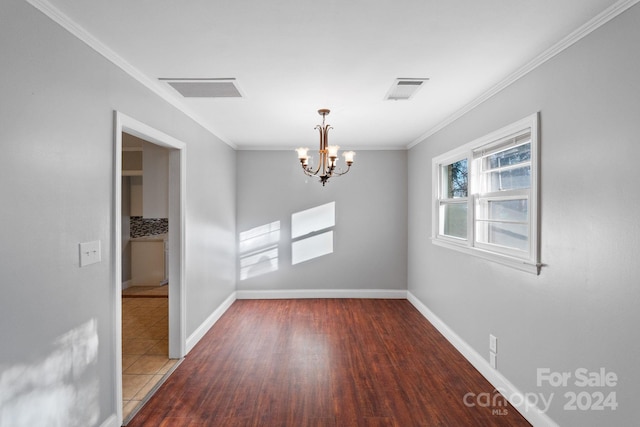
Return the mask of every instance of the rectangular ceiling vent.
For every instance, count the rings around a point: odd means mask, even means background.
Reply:
[[[395,80],[390,89],[385,96],[384,100],[410,100],[429,78],[399,78]]]
[[[184,97],[189,98],[241,98],[244,96],[238,86],[235,78],[184,78],[180,79],[174,78],[160,78],[159,80],[164,81]]]

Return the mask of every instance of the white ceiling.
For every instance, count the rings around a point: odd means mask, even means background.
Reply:
[[[407,148],[481,98],[492,92],[529,63],[614,4],[616,0],[350,0],[269,0],[192,0],[185,2],[170,0],[28,0],[42,9],[44,5],[113,55],[119,63],[231,145],[240,149],[292,149],[301,145],[315,148],[319,142],[314,126],[322,120],[316,112],[320,107],[333,110],[326,120],[333,126],[329,141],[348,149]],[[238,99],[183,98],[159,78],[224,78],[235,77],[246,98]],[[383,98],[396,78],[430,78],[412,100],[386,102]]]

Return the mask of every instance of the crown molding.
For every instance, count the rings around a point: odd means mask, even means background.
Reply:
[[[535,69],[577,42],[592,32],[638,3],[640,0],[620,0],[596,16],[545,51],[540,54],[472,101],[408,144],[404,149],[410,149],[444,128]],[[40,11],[136,80],[189,117],[208,131],[235,150],[240,148],[224,137],[201,117],[159,83],[151,79],[99,40],[46,0],[24,0]],[[361,147],[366,150],[397,150],[399,147]],[[258,149],[262,150],[283,149],[274,147],[247,147],[241,149],[246,150]]]
[[[184,114],[235,150],[237,146],[222,135],[201,117],[166,88],[158,82],[148,77],[143,73],[82,27],[46,0],[24,0],[28,3],[51,19],[105,58],[121,69],[147,88]]]
[[[407,145],[407,149],[412,148],[452,123],[513,83],[526,75],[577,42],[614,18],[618,16],[639,2],[640,0],[620,0],[572,32],[554,45],[537,56],[465,106],[457,111],[447,118]]]

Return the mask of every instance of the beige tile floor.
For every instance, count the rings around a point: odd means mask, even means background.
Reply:
[[[178,361],[168,359],[168,298],[128,298],[124,297],[122,301],[122,358],[123,370],[122,374],[123,392],[123,416],[125,420],[141,405],[145,398]]]

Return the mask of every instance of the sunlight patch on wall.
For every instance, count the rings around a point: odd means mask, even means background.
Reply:
[[[329,203],[312,208],[292,214],[291,220],[292,228],[292,239],[335,226],[335,202],[331,202]]]
[[[97,321],[93,319],[54,340],[52,353],[41,361],[30,364],[19,364],[11,366],[0,366],[0,425],[16,427],[49,426],[78,426],[95,425],[99,418],[98,394],[99,390],[97,372],[93,372],[97,364],[98,348]]]
[[[335,226],[335,202],[331,202],[326,204],[295,213],[291,215],[292,238],[292,265],[296,264],[328,254],[333,253],[333,231],[328,229]]]
[[[280,238],[280,221],[276,221],[271,223],[256,227],[239,234],[240,274],[240,280],[244,280],[278,270],[278,245]]]
[[[312,236],[292,243],[292,263],[293,265],[328,254],[333,253],[333,231],[329,231],[324,233]]]

